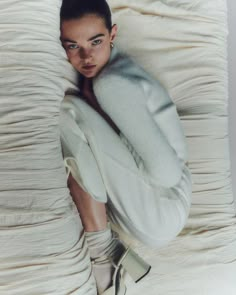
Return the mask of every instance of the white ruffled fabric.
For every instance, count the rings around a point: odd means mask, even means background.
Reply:
[[[96,295],[95,281],[92,275],[88,251],[86,246],[78,213],[67,188],[66,175],[62,157],[58,124],[60,107],[66,89],[73,86],[75,74],[67,61],[59,39],[59,12],[61,1],[57,0],[26,1],[16,0],[0,0],[0,161],[0,295],[10,295],[82,294]]]

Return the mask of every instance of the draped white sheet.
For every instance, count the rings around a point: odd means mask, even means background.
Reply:
[[[6,295],[79,294],[94,295],[94,282],[88,260],[88,255],[81,232],[81,224],[66,187],[66,180],[60,148],[58,126],[59,105],[67,88],[74,87],[75,74],[68,62],[59,41],[59,16],[60,0],[26,0],[0,0],[0,188],[0,294]],[[142,0],[109,0],[114,12],[114,19],[119,25],[118,46],[129,54],[149,72],[159,79],[166,87],[177,106],[187,138],[189,153],[189,166],[193,175],[193,203],[188,223],[179,237],[163,250],[148,249],[132,239],[133,246],[153,265],[151,273],[137,285],[132,285],[127,294],[168,295],[221,295],[223,290],[224,294],[234,295],[236,288],[235,274],[236,268],[236,223],[231,186],[228,141],[226,45],[227,28],[225,0]]]

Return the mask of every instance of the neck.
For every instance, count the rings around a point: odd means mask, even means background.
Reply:
[[[88,78],[84,77],[84,81],[83,82],[85,87],[89,89],[92,89],[92,78]]]

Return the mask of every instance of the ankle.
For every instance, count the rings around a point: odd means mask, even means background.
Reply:
[[[117,263],[121,256],[124,252],[126,249],[125,245],[119,240],[119,237],[117,233],[111,230],[109,224],[105,230],[103,230],[95,232],[85,232],[85,234],[90,254],[90,255],[92,259],[96,259],[102,257],[110,257],[114,263]]]

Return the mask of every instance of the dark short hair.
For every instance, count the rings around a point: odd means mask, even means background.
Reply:
[[[80,18],[88,14],[94,14],[103,19],[108,30],[111,31],[112,28],[111,11],[106,1],[104,0],[63,0],[60,13],[61,21],[66,20],[70,20]]]

